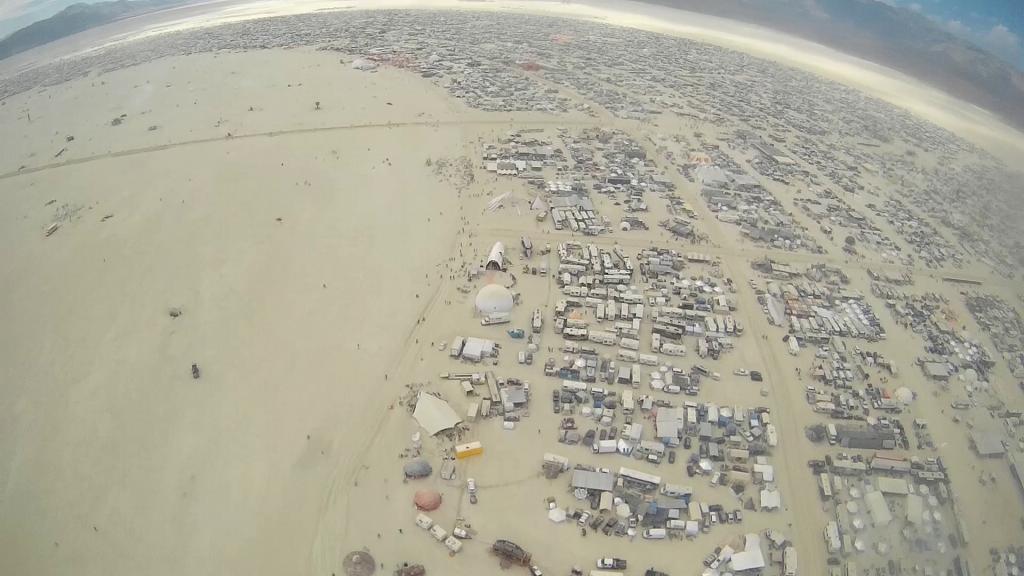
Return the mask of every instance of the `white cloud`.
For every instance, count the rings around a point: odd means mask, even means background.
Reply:
[[[982,45],[995,53],[1015,60],[1020,54],[1021,50],[1021,42],[1020,37],[1005,26],[1001,24],[997,24],[980,38]]]
[[[1015,63],[1019,61],[1024,54],[1020,37],[1003,24],[996,24],[990,30],[976,29],[966,25],[959,20],[940,21],[941,26],[951,33],[967,40],[1002,58]]]
[[[959,20],[948,20],[944,25],[949,32],[962,37],[970,37],[972,33],[971,29]]]
[[[911,10],[917,12],[921,12],[923,8],[921,4],[915,2],[910,4],[907,7]]]

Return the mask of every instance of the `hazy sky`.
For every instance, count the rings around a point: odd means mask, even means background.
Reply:
[[[41,19],[49,17],[70,5],[75,4],[77,0],[0,0],[0,36],[5,36],[14,31]],[[92,4],[94,0],[88,1]]]
[[[1024,69],[1024,10],[1024,0],[886,0],[887,3],[917,11],[933,19],[945,29],[978,45],[1013,63],[1019,68]]]

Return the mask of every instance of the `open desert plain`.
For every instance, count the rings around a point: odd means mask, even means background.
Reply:
[[[830,53],[801,58],[807,44],[757,30],[741,42],[723,21],[663,10],[620,12],[606,3],[454,2],[380,8],[353,2],[269,3],[213,2],[103,26],[0,63],[0,575],[425,574],[813,576],[1018,574],[1024,567],[1024,396],[1022,136],[990,115],[881,67]]]

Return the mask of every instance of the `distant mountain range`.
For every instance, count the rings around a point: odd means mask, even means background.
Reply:
[[[1024,129],[1024,73],[982,49],[949,33],[921,14],[874,0],[639,0],[648,3],[672,7],[760,25],[825,45],[842,52],[887,66],[928,83],[956,97],[991,111],[1019,129]],[[117,0],[93,4],[74,4],[55,15],[18,30],[0,41],[0,59],[109,22],[187,3],[188,0]]]
[[[894,7],[876,0],[639,0],[648,3],[672,7],[760,25],[831,47],[841,52],[889,67],[930,84],[953,96],[991,111],[1018,129],[1024,129],[1024,73],[1010,64],[972,44],[951,34],[923,15],[904,8]]]
[[[71,5],[53,16],[20,29],[0,40],[0,59],[6,58],[33,48],[88,29],[118,20],[177,5],[184,4],[185,0],[118,0],[92,4],[80,3]]]

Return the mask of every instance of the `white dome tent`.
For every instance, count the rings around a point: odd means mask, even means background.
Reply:
[[[510,290],[499,284],[488,284],[481,288],[476,297],[475,301],[475,305],[478,312],[485,315],[502,314],[511,312],[513,307],[514,299]]]

